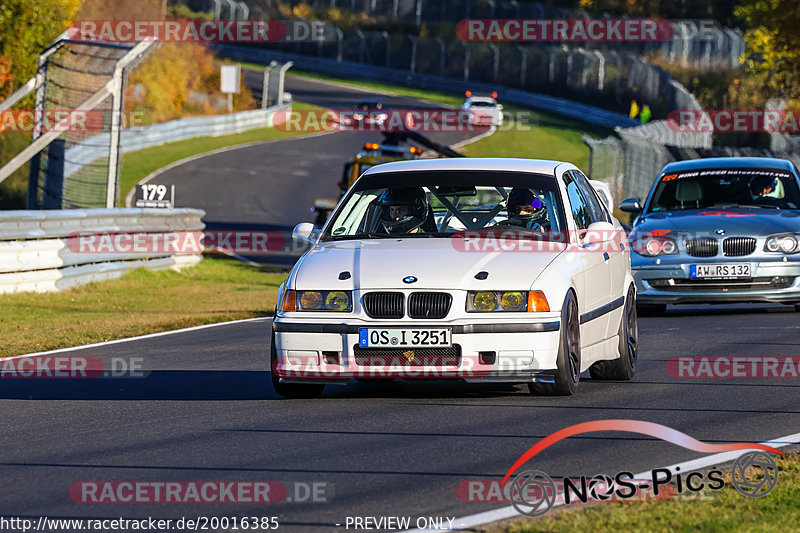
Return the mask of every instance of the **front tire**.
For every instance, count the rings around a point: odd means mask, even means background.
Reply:
[[[271,338],[270,359],[270,364],[272,384],[274,389],[277,394],[284,397],[297,399],[302,398],[316,398],[321,395],[325,386],[324,384],[294,384],[282,383],[276,374],[277,362],[276,335],[273,331]]]
[[[612,360],[597,361],[589,369],[592,379],[599,380],[613,380],[628,381],[632,379],[634,375],[638,354],[638,322],[635,291],[633,286],[631,286],[626,297],[625,305],[618,332],[619,338],[619,357]]]
[[[568,396],[575,394],[580,381],[581,365],[580,333],[578,308],[574,293],[569,291],[565,300],[562,311],[559,348],[557,358],[557,371],[555,377],[555,383],[529,383],[529,390],[533,395]]]
[[[800,304],[795,304],[794,309],[796,310],[794,311],[800,312]]]

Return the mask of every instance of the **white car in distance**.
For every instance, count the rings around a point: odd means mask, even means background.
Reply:
[[[493,92],[490,94],[476,94],[467,90],[465,94],[466,98],[460,109],[470,114],[470,123],[479,126],[500,126],[503,122],[503,106],[496,101],[497,93]]]
[[[449,379],[477,382],[525,383],[534,394],[574,395],[582,372],[588,369],[593,379],[630,380],[634,374],[638,350],[636,294],[624,232],[582,172],[572,164],[554,161],[496,158],[452,158],[389,163],[372,167],[354,183],[321,231],[308,222],[295,227],[293,237],[313,246],[299,259],[280,289],[272,328],[271,359],[272,380],[277,394],[288,397],[316,397],[327,384],[345,384],[352,379]]]

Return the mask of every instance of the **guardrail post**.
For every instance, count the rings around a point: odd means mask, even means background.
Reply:
[[[415,17],[416,21],[416,25],[418,28],[421,24],[422,4],[423,0],[416,0]]]
[[[398,18],[399,6],[399,0],[393,0],[392,13],[395,20]]]

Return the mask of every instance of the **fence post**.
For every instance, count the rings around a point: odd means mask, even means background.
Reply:
[[[343,32],[339,27],[335,27],[338,42],[337,45],[337,63],[341,63],[342,59],[343,49],[343,39],[344,37]]]
[[[439,76],[444,77],[444,67],[446,56],[446,45],[443,39],[437,36],[435,39],[438,44],[439,44],[440,50],[439,72]]]
[[[365,63],[364,57],[366,52],[366,44],[365,37],[363,33],[360,29],[356,29],[356,34],[359,39],[359,56],[358,63]]]
[[[385,67],[390,68],[390,58],[391,40],[390,36],[387,31],[381,31],[381,35],[385,41]]]
[[[463,44],[465,52],[464,59],[464,70],[463,77],[464,81],[469,81],[469,72],[470,54],[470,50],[469,43],[462,41],[462,46]]]
[[[415,73],[416,69],[417,42],[417,37],[410,35],[405,36],[411,41],[411,50],[410,67],[409,69],[411,73]]]
[[[496,82],[498,78],[499,74],[499,50],[496,44],[490,43],[488,48],[492,51],[493,57],[493,81]]]
[[[421,24],[422,4],[423,0],[416,0],[415,17],[416,22],[416,26],[419,27]]]
[[[527,67],[528,49],[525,47],[519,45],[515,48],[520,52],[521,56],[520,75],[520,88],[523,89],[525,88],[526,77],[527,71]]]
[[[598,58],[598,78],[597,83],[598,91],[602,91],[604,88],[605,66],[605,58],[603,54],[598,50],[593,51],[594,55]]]

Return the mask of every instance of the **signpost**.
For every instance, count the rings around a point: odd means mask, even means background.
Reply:
[[[238,94],[240,91],[240,77],[241,65],[237,64],[233,65],[221,65],[221,92],[228,94],[228,113],[233,113],[233,94]]]

